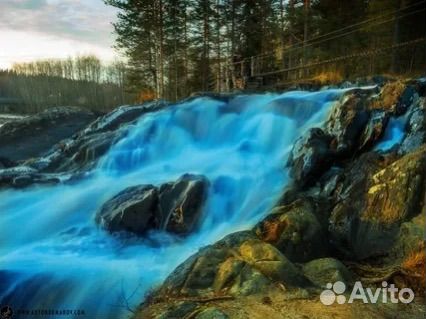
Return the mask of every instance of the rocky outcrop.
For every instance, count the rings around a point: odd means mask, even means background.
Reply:
[[[329,135],[333,136],[333,147],[338,155],[346,155],[353,150],[354,146],[356,146],[359,138],[369,120],[369,113],[366,108],[366,96],[365,92],[359,91],[345,97],[344,103],[336,104],[333,108],[325,125],[325,130]]]
[[[162,286],[159,295],[176,296],[188,295],[193,296],[205,296],[218,294],[249,295],[279,284],[286,286],[306,286],[311,283],[302,275],[299,269],[272,245],[260,240],[251,232],[241,232],[229,235],[212,246],[207,246],[189,258],[174,271],[166,280]]]
[[[426,191],[426,148],[407,155],[387,166],[386,159],[371,156],[360,158],[359,161],[367,166],[363,173],[357,164],[349,169],[337,195],[340,200],[331,212],[329,230],[335,246],[347,257],[354,259],[362,259],[386,253],[393,245],[401,224],[420,212],[424,204],[424,195]],[[377,161],[369,164],[368,160]]]
[[[405,154],[414,151],[426,142],[426,98],[418,98],[414,105],[410,108],[408,116],[408,120],[406,128],[406,135],[400,147],[399,152],[401,154]]]
[[[369,102],[374,93],[374,89],[367,89],[365,90],[352,90],[342,97],[342,101],[334,105],[330,112],[328,118],[322,128],[311,128],[295,142],[287,163],[290,175],[293,179],[295,184],[302,188],[309,186],[334,164],[339,162],[351,156],[356,149],[369,149],[383,134],[387,125],[389,117],[385,111],[377,110],[371,111],[369,108]]]
[[[303,272],[305,276],[319,287],[326,288],[327,283],[333,283],[337,281],[341,281],[348,285],[353,281],[354,275],[347,268],[343,263],[336,259],[332,258],[319,258],[321,259],[316,259],[304,264],[303,268]]]
[[[164,230],[171,233],[183,235],[190,233],[197,225],[200,219],[202,209],[206,199],[208,184],[206,177],[187,174],[178,179],[177,181],[164,184],[158,188],[151,185],[140,185],[127,188],[116,195],[107,201],[96,214],[96,222],[103,228],[111,232],[127,231],[139,235],[143,235],[149,230]]]
[[[250,231],[231,234],[214,244],[203,248],[175,269],[153,295],[158,298],[154,304],[143,307],[142,313],[149,314],[151,309],[158,309],[183,297],[210,297],[233,296],[237,300],[211,304],[232,317],[238,317],[231,309],[253,301],[254,296],[262,296],[262,304],[272,305],[276,301],[269,297],[275,293],[277,284],[289,290],[299,287],[314,287],[323,289],[330,283],[341,281],[350,286],[357,280],[361,280],[364,286],[375,286],[383,281],[394,284],[398,287],[409,287],[416,291],[416,296],[424,296],[425,286],[426,149],[425,130],[425,81],[407,83],[386,81],[377,96],[371,91],[350,91],[342,101],[334,107],[328,119],[321,128],[311,128],[295,143],[287,164],[291,181],[274,209]],[[402,141],[387,151],[375,148],[385,134],[390,119],[403,115],[407,120]],[[201,309],[199,305],[192,308],[195,312]],[[285,294],[282,289],[279,293],[280,298]],[[303,294],[306,303],[308,294]]]
[[[96,118],[96,115],[90,111],[74,107],[58,107],[48,109],[39,114],[7,122],[0,129],[0,156],[13,161],[21,161],[44,155],[53,145],[64,139],[68,138],[85,127]]]
[[[319,174],[321,172],[331,165],[334,153],[331,148],[332,137],[319,128],[312,128],[304,135],[297,140],[289,157],[287,164],[290,168],[290,175],[298,185],[303,186],[310,184]]]
[[[0,140],[0,187],[26,187],[31,185],[73,180],[77,179],[96,165],[99,158],[108,152],[111,146],[127,134],[127,126],[144,114],[156,111],[165,106],[165,102],[154,102],[136,106],[123,106],[97,119],[87,126],[96,117],[93,113],[74,108],[58,108],[50,109],[42,113],[21,120],[8,123],[0,128],[0,134],[6,132],[5,139]],[[2,168],[10,168],[18,165],[23,167],[14,170],[12,176],[9,171],[1,172]],[[28,175],[25,168],[32,168],[32,174]],[[31,130],[36,130],[36,135],[34,140]],[[25,181],[16,184],[15,180]],[[18,144],[15,150],[15,138]],[[26,149],[21,153],[21,147]],[[16,159],[19,163],[10,159]]]
[[[273,245],[288,258],[294,262],[304,262],[327,255],[329,247],[325,225],[318,220],[315,204],[308,199],[306,200],[297,200],[291,204],[286,206],[281,206],[273,209],[269,215],[255,227],[255,231],[260,239]]]
[[[365,150],[371,148],[383,135],[388,123],[389,119],[389,114],[384,111],[380,110],[375,110],[371,112],[370,117],[368,121],[363,130],[359,139],[359,144],[358,146],[359,150]]]
[[[55,174],[40,174],[35,170],[29,167],[22,166],[15,167],[0,169],[0,188],[6,187],[19,188],[24,188],[30,185],[37,184],[56,184],[60,182],[60,177]]]
[[[404,114],[413,101],[416,93],[416,87],[412,85],[406,85],[403,81],[397,80],[399,81],[391,81],[385,84],[381,89],[380,94],[376,95],[371,101],[370,106],[369,104],[370,109],[378,109],[385,110],[393,115],[399,115]]]
[[[152,102],[137,106],[123,106],[99,118],[70,139],[57,144],[48,155],[31,163],[31,165],[44,172],[51,172],[85,170],[92,168],[97,162],[97,160],[109,150],[111,146],[126,135],[128,125],[138,120],[144,114],[157,111],[167,105],[166,102]]]

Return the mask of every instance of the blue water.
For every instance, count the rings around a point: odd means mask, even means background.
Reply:
[[[386,128],[383,136],[378,144],[377,143],[373,150],[382,151],[387,151],[391,149],[396,145],[401,143],[405,136],[405,128],[407,120],[407,116],[402,116],[395,118],[396,117],[391,117],[388,124]]]
[[[149,288],[160,283],[180,263],[203,246],[214,242],[232,232],[250,227],[272,207],[287,182],[286,159],[296,138],[310,127],[319,125],[325,118],[331,106],[339,100],[345,90],[330,90],[313,93],[293,92],[282,94],[242,95],[225,102],[205,97],[197,98],[142,117],[130,128],[127,136],[114,145],[102,159],[89,177],[73,185],[39,186],[24,190],[8,190],[0,193],[0,302],[9,304],[16,309],[83,309],[88,318],[124,318],[129,314],[124,304],[135,307]],[[184,239],[158,232],[149,234],[157,242],[134,238],[117,238],[99,229],[94,222],[94,214],[106,200],[128,186],[139,184],[159,184],[175,180],[184,173],[204,174],[211,182],[201,225],[193,234]]]

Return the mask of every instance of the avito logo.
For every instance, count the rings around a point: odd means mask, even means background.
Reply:
[[[349,303],[353,303],[354,300],[361,300],[365,303],[374,303],[378,302],[380,297],[382,303],[389,303],[387,302],[396,303],[401,302],[406,304],[412,302],[415,296],[413,291],[409,288],[397,289],[394,284],[389,284],[385,281],[382,282],[382,288],[378,288],[374,290],[371,288],[364,288],[359,280],[355,283],[348,300],[344,294],[346,290],[346,284],[340,281],[338,281],[333,284],[329,282],[326,286],[327,289],[320,294],[320,300],[325,305],[330,305],[336,302],[339,304]]]

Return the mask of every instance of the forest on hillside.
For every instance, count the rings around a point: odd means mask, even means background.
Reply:
[[[0,111],[7,112],[32,113],[40,111],[50,106],[69,105],[84,107],[102,112],[134,100],[125,88],[126,68],[125,63],[117,61],[109,64],[103,64],[96,56],[88,55],[65,59],[47,59],[24,63],[15,63],[11,70],[0,70]]]
[[[49,59],[13,65],[12,69],[0,71],[0,111],[31,113],[56,105],[75,105],[103,112],[123,104],[141,103],[148,100],[161,99],[175,101],[201,91],[229,92],[235,90],[280,90],[296,83],[314,81],[321,84],[335,83],[378,74],[386,74],[409,77],[423,74],[426,67],[426,0],[364,0],[352,1],[328,0],[104,0],[105,4],[120,9],[114,26],[116,37],[115,49],[126,59],[106,64],[94,56],[79,56],[61,60]]]
[[[266,82],[272,77],[273,82],[306,78],[323,74],[334,74],[335,78],[352,78],[356,75],[363,76],[378,73],[392,73],[397,74],[410,73],[424,69],[426,59],[424,38],[426,30],[425,1],[413,0],[363,0],[353,1],[331,0],[128,0],[104,0],[107,4],[121,9],[115,29],[118,36],[116,47],[129,58],[129,88],[135,90],[142,87],[150,89],[158,97],[174,100],[184,97],[195,91],[228,91],[233,89],[247,88],[250,80],[257,77]],[[320,63],[341,56],[347,56],[336,63]],[[309,64],[321,66],[315,69],[297,67]],[[358,51],[359,59],[348,56]],[[369,55],[365,51],[377,50]],[[268,78],[262,75],[273,75]]]

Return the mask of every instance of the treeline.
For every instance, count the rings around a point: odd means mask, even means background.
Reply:
[[[89,55],[65,59],[48,59],[25,63],[17,63],[9,70],[0,71],[0,107],[4,111],[8,108],[15,112],[29,113],[37,112],[49,107],[61,105],[68,105],[84,107],[99,111],[105,111],[134,100],[133,96],[126,92],[125,84],[126,78],[126,67],[124,63],[119,61],[104,65],[96,56]]]
[[[136,92],[143,88],[157,97],[171,99],[179,99],[195,91],[222,90],[244,87],[247,78],[259,71],[287,69],[310,62],[315,62],[350,53],[357,49],[369,50],[396,44],[419,37],[424,37],[426,31],[425,22],[424,1],[414,0],[364,0],[352,1],[330,0],[104,0],[107,4],[120,9],[115,27],[117,38],[116,47],[129,57],[129,88]],[[404,72],[408,69],[423,67],[415,61],[425,60],[424,43],[420,49],[404,51],[393,49],[388,59],[368,59],[368,72]],[[344,61],[342,71],[345,76],[359,71],[359,60],[349,59]],[[291,74],[281,75],[289,78],[302,75],[300,70]]]

